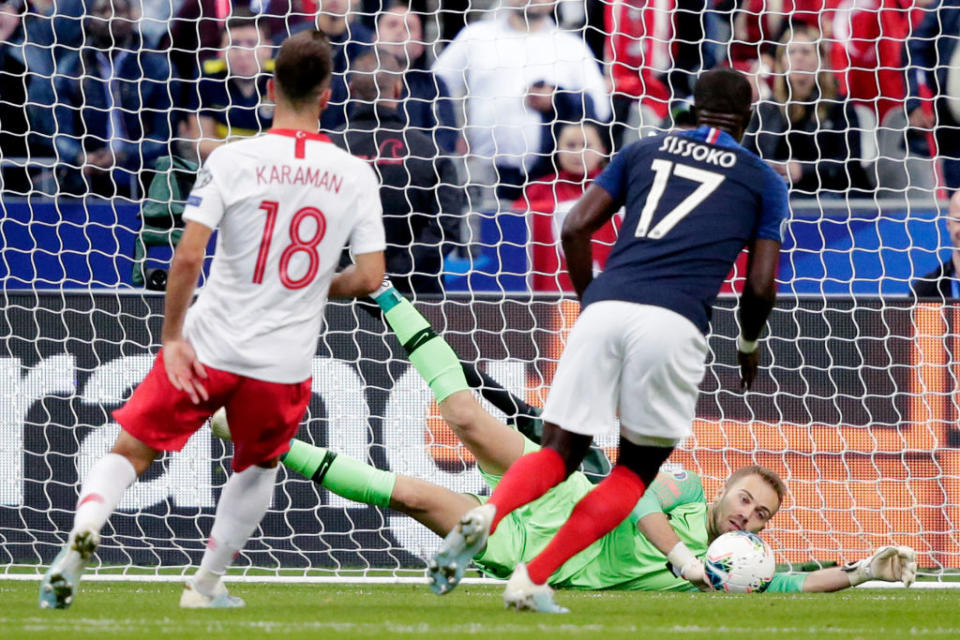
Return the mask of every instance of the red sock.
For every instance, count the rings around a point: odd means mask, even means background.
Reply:
[[[627,518],[645,492],[646,486],[639,476],[625,466],[617,465],[607,477],[578,502],[569,518],[544,550],[528,564],[528,574],[535,584],[545,584],[549,577],[569,559],[611,531]]]
[[[542,496],[549,490],[563,481],[566,476],[564,460],[558,452],[548,447],[539,451],[523,456],[510,467],[493,492],[488,502],[497,507],[491,530],[491,534],[500,521],[512,511]]]

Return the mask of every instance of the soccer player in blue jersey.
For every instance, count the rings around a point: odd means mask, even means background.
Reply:
[[[622,149],[570,212],[563,226],[562,241],[571,278],[584,307],[568,339],[544,409],[543,449],[524,456],[510,467],[486,504],[472,509],[448,535],[430,567],[434,582],[455,581],[457,568],[479,551],[506,514],[536,499],[566,479],[580,464],[594,437],[620,425],[619,457],[610,475],[580,500],[565,524],[540,554],[515,569],[504,592],[506,606],[545,612],[566,611],[555,604],[548,580],[566,561],[618,526],[632,511],[677,443],[690,433],[701,378],[704,374],[710,309],[720,287],[743,247],[750,249],[745,288],[740,300],[738,349],[743,388],[749,388],[757,373],[757,342],[775,300],[775,273],[781,242],[781,226],[788,213],[786,185],[770,167],[738,144],[751,117],[751,89],[746,77],[732,69],[715,69],[700,76],[693,92],[698,128],[644,139]],[[621,234],[602,273],[594,279],[590,237],[622,207],[626,209]],[[698,570],[693,558],[670,557],[672,565]],[[676,551],[685,556],[691,553],[682,546]]]

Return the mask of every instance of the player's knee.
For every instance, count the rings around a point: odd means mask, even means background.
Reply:
[[[403,482],[397,482],[390,499],[390,507],[394,509],[410,515],[426,512],[429,508],[429,503],[428,492],[422,481],[410,478],[405,478]]]
[[[152,448],[124,431],[121,431],[120,435],[112,448],[111,453],[117,454],[127,458],[135,470],[138,476],[144,473],[158,456],[160,452]]]
[[[454,393],[442,402],[439,406],[442,417],[456,433],[468,432],[476,426],[481,409],[475,399],[469,391]]]

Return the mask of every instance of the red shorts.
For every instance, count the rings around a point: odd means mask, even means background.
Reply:
[[[233,470],[237,472],[280,456],[289,449],[289,441],[296,434],[311,397],[311,380],[292,384],[267,382],[223,371],[206,366],[207,379],[202,381],[210,399],[194,405],[187,393],[174,388],[167,377],[161,349],[152,368],[124,406],[113,412],[114,419],[131,435],[154,449],[165,451],[180,451],[191,437],[218,408],[225,406],[234,445]]]

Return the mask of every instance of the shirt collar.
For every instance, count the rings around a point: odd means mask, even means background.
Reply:
[[[331,139],[326,134],[319,132],[311,132],[303,130],[291,129],[271,128],[266,133],[290,137],[297,139],[315,140],[316,141],[331,143]]]

